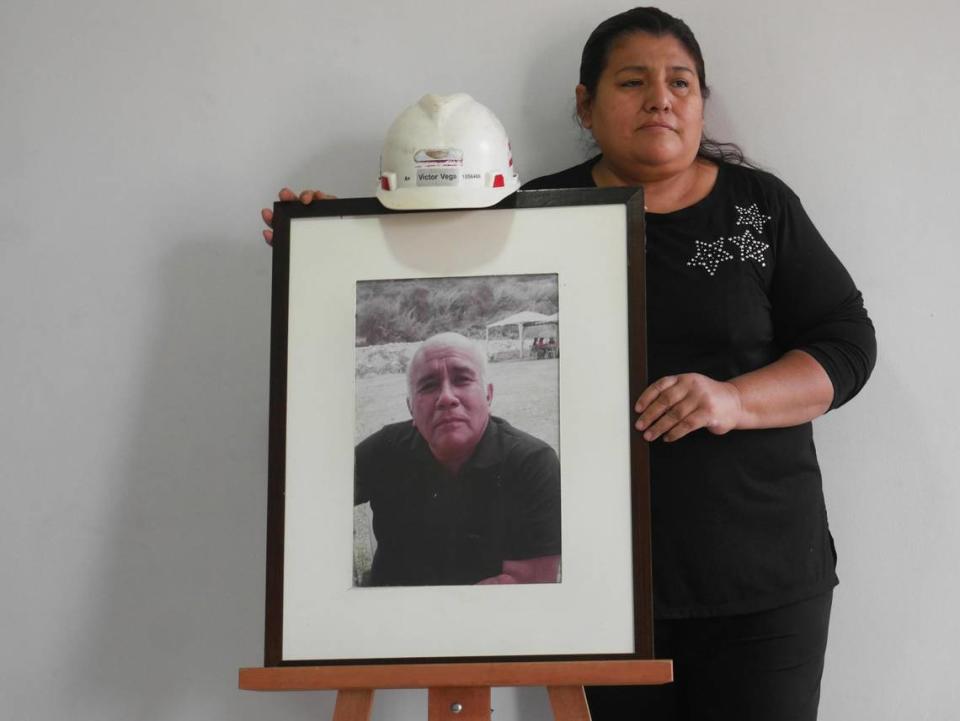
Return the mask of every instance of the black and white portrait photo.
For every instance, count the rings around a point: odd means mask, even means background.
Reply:
[[[560,349],[557,275],[553,274],[358,281],[356,307],[356,400],[354,514],[354,586],[419,586],[552,583],[560,581],[561,539],[561,496],[559,446],[559,365]]]

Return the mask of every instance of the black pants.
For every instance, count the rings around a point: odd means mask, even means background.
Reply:
[[[724,720],[749,721],[816,721],[832,597],[832,592],[778,609],[752,614],[714,618],[655,622],[656,657],[674,660],[674,683],[662,686],[602,686],[586,688],[593,721],[707,721]]]

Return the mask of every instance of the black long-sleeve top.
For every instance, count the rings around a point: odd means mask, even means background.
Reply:
[[[723,381],[770,364],[791,349],[806,351],[822,365],[834,386],[833,409],[851,399],[867,380],[877,356],[874,330],[852,279],[808,218],[796,194],[769,173],[722,163],[713,190],[699,203],[672,213],[646,215],[647,340],[649,380],[692,371]],[[788,428],[736,431],[720,436],[701,429],[674,443],[653,442],[650,449],[655,614],[659,618],[701,617],[745,613],[779,607],[827,591],[836,584],[836,557],[828,524],[810,422]],[[590,169],[599,158],[526,184],[523,190],[595,187]]]

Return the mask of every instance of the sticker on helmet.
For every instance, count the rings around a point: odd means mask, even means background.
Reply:
[[[456,148],[425,148],[415,152],[416,186],[455,186],[460,184],[460,175],[463,164],[463,151]]]
[[[455,170],[431,169],[418,169],[416,172],[416,182],[417,186],[454,186],[459,184],[460,180],[460,174]]]
[[[463,164],[463,154],[462,150],[455,148],[430,148],[428,149],[419,149],[414,155],[414,160],[417,168],[438,167],[461,167]]]

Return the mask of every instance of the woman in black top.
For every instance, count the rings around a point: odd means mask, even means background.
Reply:
[[[647,298],[649,372],[654,381],[636,401],[637,425],[651,445],[656,656],[675,659],[675,683],[664,687],[597,687],[587,690],[593,719],[816,719],[836,561],[828,527],[810,420],[849,400],[863,386],[875,362],[875,338],[858,290],[808,218],[795,194],[774,176],[744,166],[737,148],[712,142],[703,133],[704,102],[709,93],[701,51],[690,29],[682,21],[654,8],[636,8],[606,20],[591,35],[584,48],[576,96],[579,121],[594,137],[602,153],[579,166],[529,182],[524,188],[643,186],[647,215]]]
[[[643,186],[646,209],[648,348],[651,384],[636,401],[637,427],[651,444],[655,632],[656,656],[675,660],[675,683],[660,687],[598,687],[587,689],[593,719],[728,719],[765,721],[816,719],[836,561],[828,526],[810,421],[852,398],[867,380],[876,356],[874,332],[855,284],[810,221],[796,195],[776,177],[745,166],[738,148],[710,141],[703,133],[704,103],[709,93],[701,50],[687,24],[655,8],[635,8],[602,22],[585,44],[576,94],[579,121],[595,138],[601,153],[581,165],[529,182],[524,188]],[[305,203],[324,195],[305,190],[299,197]],[[282,201],[298,197],[285,188]]]

